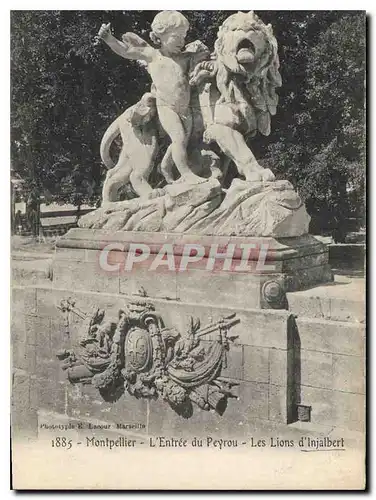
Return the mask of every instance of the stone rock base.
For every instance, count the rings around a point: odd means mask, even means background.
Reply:
[[[288,181],[259,182],[249,182],[236,178],[225,192],[216,178],[210,178],[198,184],[175,183],[154,191],[149,198],[137,198],[130,200],[108,203],[104,206],[82,217],[79,222],[80,228],[103,229],[115,231],[148,231],[230,236],[234,234],[242,236],[259,236],[296,237],[307,233],[310,218],[301,199]]]

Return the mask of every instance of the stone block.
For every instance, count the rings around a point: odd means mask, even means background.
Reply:
[[[242,418],[243,425],[247,422],[252,423],[253,418],[263,419],[267,420],[269,417],[269,387],[267,383],[251,382],[243,382],[239,387],[239,414]],[[231,405],[231,399],[229,403]]]
[[[204,302],[210,305],[219,305],[224,304],[229,307],[240,307],[244,309],[260,307],[260,276],[244,273],[233,273],[218,272],[214,273],[206,271],[196,270],[188,270],[187,272],[177,272],[177,295],[179,299],[184,302],[200,303]]]
[[[193,412],[189,419],[179,415],[163,401],[159,400],[149,402],[149,428],[148,433],[152,435],[181,436],[192,439],[192,435],[203,439],[207,436],[236,439],[246,439],[254,429],[254,419],[268,419],[268,388],[267,384],[244,382],[232,390],[238,392],[238,398],[229,398],[226,410],[220,415],[214,411],[202,411],[194,404],[192,408]]]
[[[147,418],[147,401],[144,399],[137,399],[131,396],[126,392],[116,401],[112,402],[108,402],[104,400],[97,389],[90,385],[74,386],[70,386],[67,380],[66,385],[68,393],[68,413],[74,417],[91,418],[113,423],[117,424],[142,424],[146,427],[140,432],[146,432]]]
[[[284,260],[283,263],[282,271],[286,273],[294,272],[301,269],[309,268],[313,267],[320,266],[327,264],[329,260],[329,255],[328,250],[324,249],[319,253],[313,254],[311,255],[301,256],[294,258]]]
[[[260,347],[267,347],[284,349],[288,349],[291,345],[293,333],[291,326],[291,319],[292,317],[288,311],[280,310],[255,310],[245,311],[240,309],[224,307],[213,308],[213,316],[218,309],[224,317],[235,312],[240,322],[231,328],[231,336],[238,336],[237,342],[244,345],[248,345]]]
[[[100,254],[100,250],[95,249],[91,249],[87,248],[89,249],[80,249],[80,250],[85,252],[84,254],[86,263],[87,262],[99,262]],[[121,260],[119,259],[120,262],[124,262],[124,258],[122,256]],[[123,256],[124,252],[120,252]],[[110,264],[112,263],[111,259],[110,261],[109,259]],[[105,246],[105,242],[104,245],[102,246]]]
[[[57,314],[61,315],[57,307],[62,299],[66,298],[74,294],[75,290],[70,291],[62,290],[57,290],[51,287],[37,287],[36,290],[36,307],[37,313],[40,318],[45,316],[50,318],[56,316]]]
[[[63,385],[66,396],[66,412],[68,415],[79,419],[84,418],[98,418],[97,414],[99,410],[103,408],[105,404],[96,389],[90,385],[83,385],[79,384],[71,385],[66,378]],[[88,388],[93,389],[93,394],[88,394],[87,390]]]
[[[333,279],[333,275],[329,264],[324,264],[322,265],[296,270],[293,275],[293,286],[288,290],[300,290],[305,288],[312,287],[318,284],[325,283],[330,283]]]
[[[81,311],[86,312],[90,311],[91,306],[94,305],[104,309],[110,313],[114,311],[118,312],[118,307],[124,307],[124,304],[130,300],[122,296],[104,292],[100,293],[96,292],[91,292],[83,290],[72,290],[56,289],[47,287],[45,288],[39,287],[37,290],[37,298],[38,316],[59,317],[63,318],[64,317],[62,313],[58,308],[60,304],[61,300],[69,298],[76,302],[76,305]],[[70,314],[74,318],[79,318],[74,314]]]
[[[352,322],[364,322],[365,316],[365,286],[364,279],[358,278],[351,278],[340,276],[335,276],[335,282],[319,286],[302,291],[287,293],[287,297],[290,311],[300,316],[328,319],[328,320]]]
[[[313,387],[309,387],[301,385],[300,388],[300,404],[305,405],[312,406],[311,415],[311,421],[313,424],[332,425],[336,425],[336,417],[334,403],[334,393],[332,390]]]
[[[52,273],[52,259],[32,259],[30,260],[12,260],[11,265],[11,275],[13,284],[28,286],[42,284],[50,281]]]
[[[187,438],[192,436],[196,436],[200,438],[210,434],[211,431],[215,431],[214,422],[214,413],[201,411],[194,405],[191,406],[192,414],[187,418],[179,414],[172,409],[168,403],[159,399],[148,401],[148,413],[149,415],[147,433],[153,436],[173,436]]]
[[[69,335],[65,332],[67,331],[65,321],[63,315],[56,308],[55,316],[51,317],[50,325],[50,345],[53,356],[58,351],[62,349],[67,349],[71,348],[75,339],[74,330],[72,323],[74,321],[70,318],[69,327]]]
[[[212,308],[212,307],[204,305],[197,305],[156,299],[152,301],[155,306],[157,311],[161,314],[165,322],[166,327],[175,327],[183,336],[187,333],[190,323],[190,317],[199,318],[201,323],[201,327],[203,327],[210,323],[218,321],[223,315],[221,310]],[[203,340],[210,340],[211,338],[209,334],[208,336],[203,338]],[[231,336],[234,328],[231,328],[230,334]]]
[[[296,406],[296,400],[295,385],[277,385],[269,384],[268,407],[268,416],[269,420],[286,424],[293,422],[295,420]]]
[[[331,389],[333,384],[332,354],[323,352],[320,352],[302,349],[300,354],[301,366],[301,383],[304,385]]]
[[[25,316],[26,340],[28,344],[40,346],[44,349],[50,349],[50,337],[51,323],[49,317],[31,316]]]
[[[76,302],[76,306],[83,312],[89,312],[92,306],[96,306],[105,310],[106,314],[105,318],[110,320],[117,318],[119,309],[123,307],[128,300],[118,295],[102,294],[98,293],[72,290],[60,290],[48,288],[38,288],[37,293],[37,298],[38,316],[42,317],[47,317],[51,320],[50,335],[51,345],[54,350],[60,349],[64,347],[70,347],[72,342],[77,340],[80,328],[83,320],[73,313],[69,313],[69,328],[70,336],[66,335],[65,314],[60,311],[58,307],[62,299],[70,298]]]
[[[295,354],[294,349],[289,349],[285,350],[272,348],[269,351],[269,382],[274,385],[287,386],[291,385],[295,382],[298,375],[295,371]]]
[[[23,370],[29,374],[35,373],[36,367],[36,350],[35,346],[27,344],[23,342],[16,342],[18,343],[13,343],[11,347],[12,365],[13,368],[17,368]]]
[[[90,250],[100,250],[107,244],[112,242],[121,243],[125,251],[129,248],[129,244],[135,242],[150,245],[152,253],[157,253],[163,244],[168,243],[177,249],[176,254],[182,254],[178,251],[186,244],[197,243],[197,235],[177,233],[134,231],[116,231],[110,232],[105,229],[94,229],[72,228],[56,243],[59,249],[83,248]],[[327,252],[327,247],[316,238],[308,234],[298,237],[279,238],[267,237],[209,236],[199,235],[200,244],[209,248],[213,243],[217,244],[222,248],[233,242],[238,248],[240,244],[253,243],[257,249],[262,244],[267,245],[268,251],[273,257],[273,261],[282,261]],[[259,255],[255,255],[256,260]]]
[[[143,298],[139,296],[126,296],[118,294],[107,293],[107,290],[100,292],[102,293],[84,290],[69,290],[45,288],[40,287],[37,292],[38,316],[48,316],[53,318],[64,318],[64,316],[58,308],[62,299],[71,298],[76,304],[77,308],[84,312],[89,312],[92,306],[95,306],[104,309],[106,313],[106,318],[117,318],[119,309],[122,309],[128,303],[133,300],[138,300]],[[71,312],[70,318],[74,320],[80,318]],[[165,304],[170,304],[166,301],[161,302]],[[146,296],[144,300],[150,300]]]
[[[336,298],[330,298],[330,316],[332,320],[348,321],[357,322],[355,321],[364,322],[365,320],[365,304],[366,304],[364,296],[359,298],[355,296],[350,299]]]
[[[330,321],[321,319],[298,317],[296,320],[302,349],[313,350],[330,353],[364,356],[364,347],[365,325],[351,322]]]
[[[35,373],[38,378],[43,378],[51,380],[57,382],[61,380],[60,373],[61,369],[58,361],[55,356],[53,356],[51,352],[50,357],[46,356],[44,352],[37,350],[36,353],[36,369]]]
[[[27,371],[26,345],[26,343],[24,342],[13,342],[11,346],[11,361],[13,369],[18,369]]]
[[[75,290],[102,291],[104,290],[108,293],[119,293],[119,273],[106,271],[99,266],[99,262],[78,262],[55,260],[53,266],[53,281],[54,287],[62,289]]]
[[[226,353],[227,361],[227,368],[223,369],[221,373],[223,377],[239,380],[244,379],[243,364],[243,346],[235,345],[231,345],[230,350]]]
[[[12,405],[14,408],[16,414],[21,409],[27,410],[30,405],[30,375],[26,372],[22,370],[18,369],[13,369],[12,380]]]
[[[335,425],[337,426],[356,431],[364,432],[365,422],[365,410],[366,406],[365,395],[348,393],[337,391],[333,392],[334,405]]]
[[[245,345],[243,348],[244,350],[244,380],[252,382],[258,382],[269,383],[269,349]]]
[[[83,262],[87,261],[87,250],[82,248],[60,248],[58,246],[55,250],[54,260],[59,261]],[[95,249],[95,253],[97,257],[99,252]]]
[[[337,394],[363,392],[362,358],[364,347],[364,325],[357,323],[330,321],[319,318],[298,318],[296,322],[299,338],[295,339],[294,320],[289,311],[250,309],[242,307],[229,307],[227,302],[208,304],[203,299],[196,303],[162,299],[163,295],[150,298],[165,321],[167,327],[176,327],[183,334],[187,331],[190,316],[200,317],[202,326],[234,312],[241,321],[229,331],[229,336],[239,336],[229,351],[228,364],[222,375],[226,377],[245,380],[238,388],[239,398],[229,400],[227,409],[223,417],[196,409],[189,420],[175,414],[166,402],[138,400],[126,394],[114,403],[106,403],[95,389],[85,385],[79,393],[69,392],[77,389],[63,382],[65,375],[55,357],[55,351],[75,342],[82,322],[79,318],[72,319],[70,338],[65,335],[64,316],[56,307],[62,298],[70,296],[75,299],[78,307],[85,311],[94,304],[105,309],[108,316],[114,314],[134,297],[132,296],[82,290],[75,288],[68,290],[39,286],[28,295],[34,305],[34,313],[27,316],[24,322],[15,314],[16,339],[25,338],[26,342],[13,342],[17,367],[36,375],[30,386],[30,408],[40,407],[60,412],[68,412],[104,421],[132,423],[147,422],[147,410],[149,406],[149,428],[166,435],[184,433],[192,435],[192,429],[201,429],[204,434],[216,433],[231,436],[231,425],[235,434],[244,435],[254,419],[269,419],[275,422],[291,422],[296,399],[295,385],[301,383],[301,403],[312,405],[312,422],[322,425],[339,425],[358,430],[363,418],[357,409],[349,410],[349,416],[342,416],[343,408],[364,404],[364,399],[345,398]],[[155,294],[164,288],[157,286]]]
[[[17,311],[12,310],[11,321],[11,343],[26,342],[26,336],[25,319],[24,312],[20,311],[16,312]]]
[[[39,406],[39,396],[38,392],[39,388],[39,380],[35,374],[32,374],[30,378],[30,409],[35,411],[38,410]]]
[[[109,418],[112,422],[130,424],[144,424],[146,430],[147,420],[147,401],[144,399],[137,399],[125,392],[119,400],[113,403],[106,403],[101,412],[101,419]]]
[[[363,358],[357,356],[337,355],[333,355],[333,389],[346,392],[365,394],[365,362]]]
[[[228,402],[227,408],[221,416],[214,411],[206,411],[199,409],[196,405],[192,405],[192,414],[187,418],[175,412],[166,402],[159,400],[149,402],[149,419],[148,434],[156,436],[170,436],[183,437],[191,440],[195,437],[205,439],[209,436],[213,437],[230,438],[234,439],[249,436],[249,426],[250,422],[249,415],[240,399],[231,398]],[[248,405],[252,404],[255,409],[256,394],[254,401],[248,401]]]
[[[18,315],[23,313],[27,315],[32,315],[36,313],[36,287],[22,287],[12,286],[11,291],[11,308],[12,314]]]
[[[138,295],[143,288],[146,292],[148,297],[154,297],[172,299],[177,299],[177,282],[176,273],[173,271],[149,271],[148,269],[136,268],[129,272],[121,272],[119,276],[120,288],[120,293],[128,295]]]
[[[56,380],[39,377],[33,377],[31,380],[31,408],[43,409],[57,412],[58,413],[66,413],[66,386],[60,383]]]
[[[12,435],[12,439],[22,439],[36,436],[37,432],[37,419],[36,412],[30,407],[30,376],[26,373],[24,371],[15,369],[12,376],[12,411],[11,415]]]
[[[323,300],[319,297],[303,295],[302,292],[291,292],[287,294],[287,299],[289,306],[289,310],[300,317],[310,317],[315,318],[330,319],[330,300]]]

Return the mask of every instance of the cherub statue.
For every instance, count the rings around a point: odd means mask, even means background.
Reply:
[[[122,41],[117,40],[111,33],[109,24],[103,24],[100,29],[98,35],[115,53],[125,58],[145,61],[153,82],[152,92],[155,96],[159,122],[172,141],[161,164],[161,169],[168,182],[172,183],[173,179],[170,174],[172,160],[182,177],[178,180],[193,184],[204,182],[202,178],[193,173],[188,163],[187,146],[192,130],[192,115],[190,107],[190,93],[189,74],[197,64],[207,58],[209,54],[208,50],[195,51],[183,51],[186,35],[189,28],[189,24],[185,16],[176,11],[164,11],[157,14],[152,24],[151,40],[160,48],[154,48],[134,33],[127,33],[122,36]]]

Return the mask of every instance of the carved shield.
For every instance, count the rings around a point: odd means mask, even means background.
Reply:
[[[148,331],[140,328],[133,328],[127,335],[125,343],[125,365],[128,369],[132,369],[137,373],[144,371],[150,366],[152,359],[152,343]]]

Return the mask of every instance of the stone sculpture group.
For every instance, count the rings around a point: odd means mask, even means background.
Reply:
[[[221,26],[212,53],[200,40],[184,45],[189,23],[181,13],[174,11],[163,11],[154,18],[150,35],[154,48],[134,33],[126,33],[120,42],[112,35],[109,23],[102,25],[98,35],[113,51],[124,58],[141,61],[146,67],[152,79],[151,89],[136,104],[129,108],[110,125],[103,137],[100,150],[102,159],[108,171],[104,184],[102,207],[80,219],[80,227],[95,229],[174,232],[204,235],[268,236],[281,237],[300,236],[308,232],[309,217],[301,200],[289,182],[276,180],[272,171],[259,165],[247,142],[258,133],[269,136],[271,128],[271,117],[275,115],[278,102],[276,88],[281,86],[277,45],[271,25],[267,25],[253,12],[239,12],[230,16]],[[113,161],[110,152],[111,144],[120,135],[123,143],[117,162]],[[121,201],[120,194],[126,184],[134,196]]]
[[[274,315],[258,316],[257,309],[288,309],[287,293],[332,280],[327,247],[308,234],[309,217],[302,201],[288,181],[275,179],[273,172],[258,163],[248,144],[257,133],[269,136],[278,101],[276,90],[281,84],[276,40],[270,25],[265,25],[253,12],[232,14],[220,27],[212,52],[200,41],[184,45],[189,23],[179,11],[164,11],[155,16],[150,36],[153,47],[133,33],[126,33],[120,41],[113,37],[109,23],[101,26],[98,37],[123,58],[141,61],[151,76],[151,87],[136,104],[127,109],[109,126],[102,139],[100,153],[108,172],[103,188],[103,206],[81,217],[78,228],[71,229],[56,245],[65,259],[54,267],[54,279],[65,284],[68,276],[79,289],[86,285],[90,291],[89,301],[93,300],[92,291],[114,293],[121,298],[115,319],[95,305],[85,314],[68,299],[59,308],[65,315],[66,336],[70,345],[57,354],[71,383],[92,384],[107,401],[116,401],[124,392],[138,399],[162,399],[182,417],[191,417],[194,404],[201,409],[222,414],[229,398],[237,397],[232,389],[244,376],[228,365],[244,363],[227,351],[240,335],[246,336],[246,343],[237,345],[238,353],[256,349],[253,360],[259,357],[258,343],[274,337],[268,332]],[[287,372],[295,373],[295,360],[291,356],[289,328],[294,329],[290,316],[278,316],[278,348]],[[267,415],[282,413],[284,421],[290,421],[297,405],[292,384],[283,382],[277,409],[271,405]],[[183,328],[179,318],[192,308],[207,308],[218,320],[201,327],[199,320],[191,318],[188,326]],[[78,337],[70,338],[69,319],[71,311],[83,320]],[[65,267],[72,248],[79,250],[86,273],[81,272],[82,261]],[[112,145],[120,135],[123,144],[116,162],[112,158]],[[149,256],[157,256],[163,270],[148,261]],[[108,267],[109,252],[113,253],[114,265]],[[228,337],[228,330],[239,323],[239,327]],[[180,328],[165,328],[165,324],[180,324]],[[187,270],[188,260],[198,266]],[[246,251],[245,261],[236,248]],[[266,401],[272,390],[266,386]],[[217,257],[221,262],[220,267],[213,264]],[[128,265],[137,260],[141,267]],[[257,266],[260,259],[266,264],[262,267]],[[233,311],[240,306],[241,316]]]

